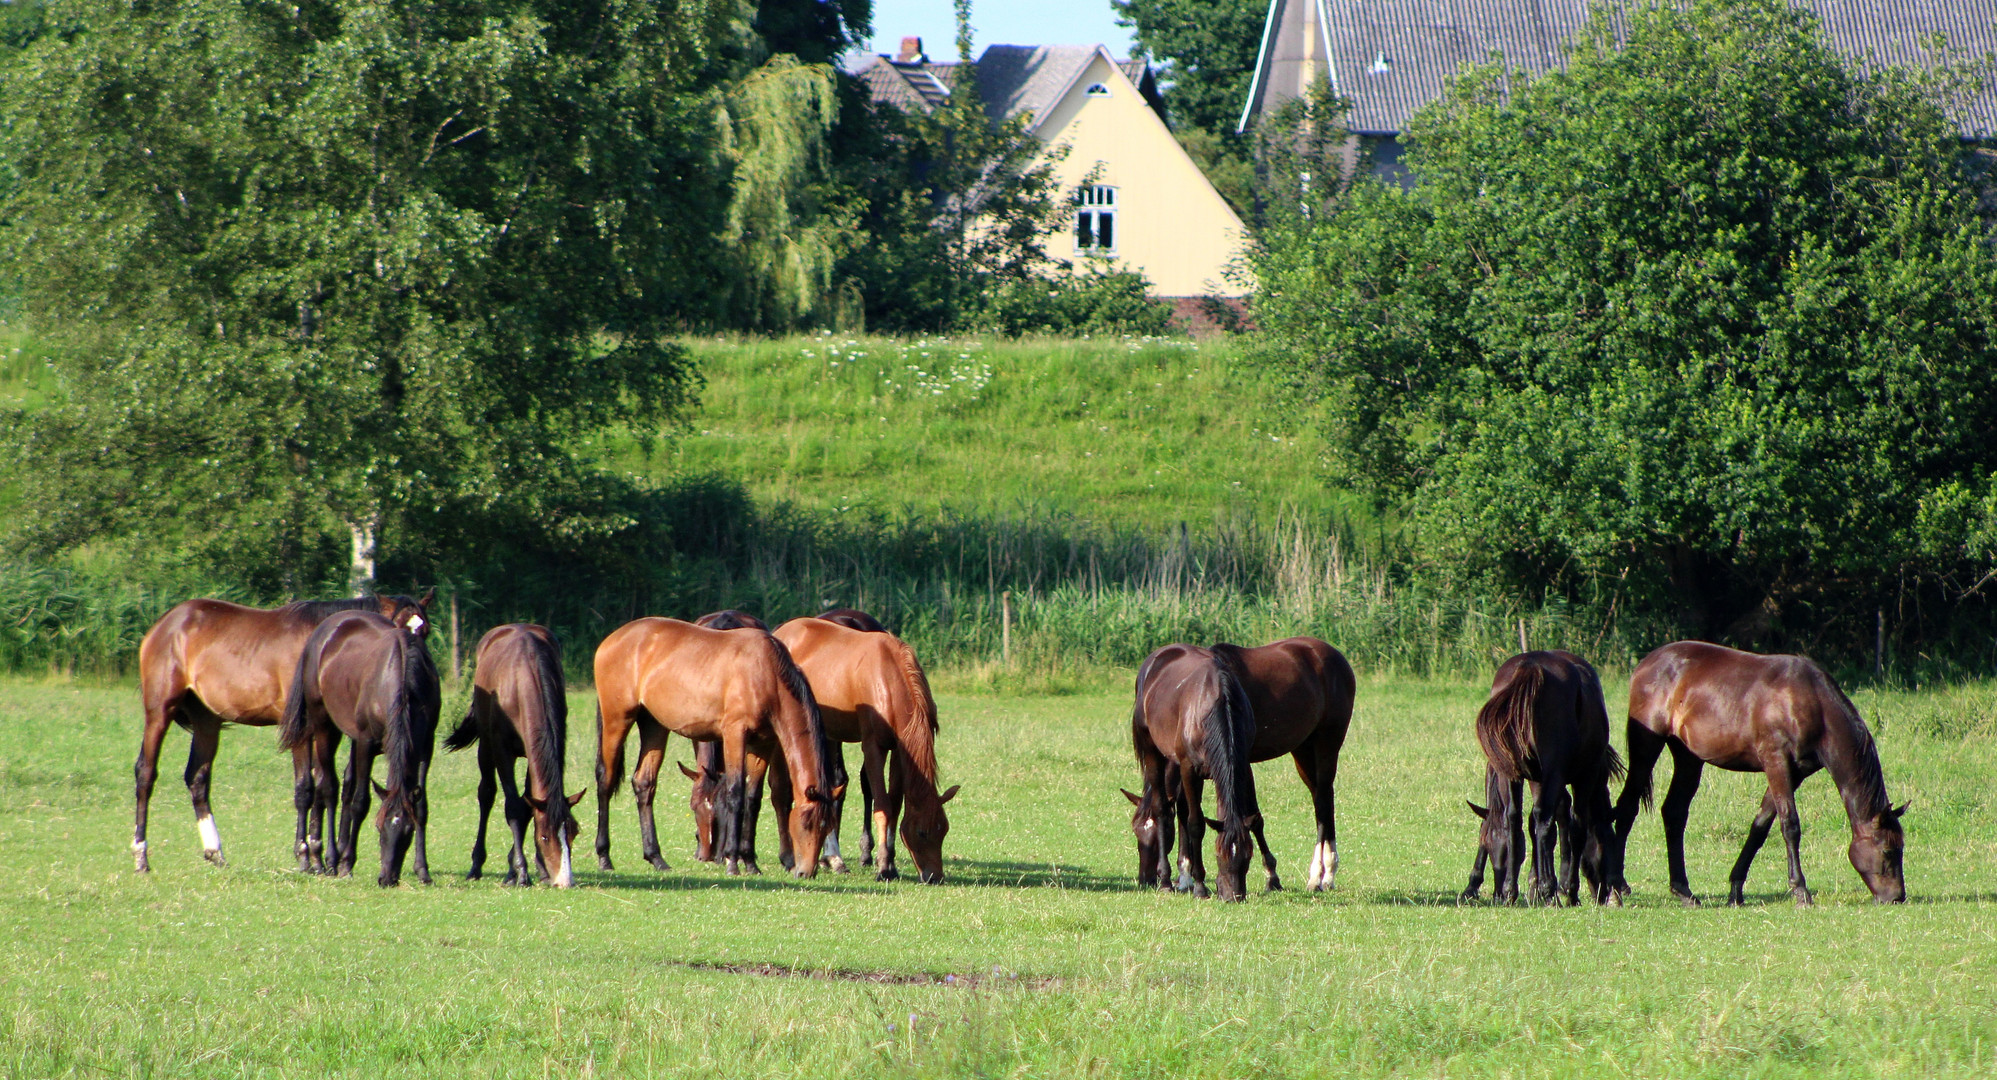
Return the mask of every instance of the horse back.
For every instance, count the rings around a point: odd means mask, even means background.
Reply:
[[[645,617],[620,626],[598,646],[593,665],[600,707],[606,712],[643,710],[668,728],[694,739],[720,739],[722,727],[746,717],[758,726],[778,709],[782,680],[767,632],[753,629],[712,630],[664,617]]]
[[[139,653],[141,690],[148,707],[163,706],[167,700],[191,690],[204,709],[222,722],[268,726],[279,722],[299,654],[314,625],[285,609],[267,610],[211,599],[184,600],[161,617],[142,639]]]
[[[1756,654],[1705,642],[1687,641],[1668,644],[1646,656],[1631,677],[1630,719],[1659,734],[1676,739],[1707,763],[1737,771],[1763,771],[1777,763],[1770,756],[1810,759],[1829,728],[1854,722],[1856,714],[1828,674],[1805,656]]]
[[[1327,642],[1311,637],[1293,637],[1259,647],[1239,649],[1243,670],[1239,673],[1254,711],[1256,734],[1250,758],[1259,763],[1291,752],[1315,735],[1330,738],[1334,747],[1341,746],[1348,728],[1356,690],[1356,676],[1345,657]]]
[[[473,688],[474,709],[484,736],[510,737],[505,745],[521,744],[515,753],[521,753],[542,726],[555,723],[554,708],[565,708],[564,685],[557,642],[552,632],[538,624],[513,623],[493,628],[482,637],[476,649]]]

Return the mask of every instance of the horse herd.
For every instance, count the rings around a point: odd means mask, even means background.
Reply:
[[[644,858],[664,871],[652,809],[670,732],[696,741],[697,768],[678,766],[691,781],[697,858],[754,874],[756,821],[767,782],[784,867],[807,878],[823,863],[843,872],[838,830],[848,783],[841,744],[860,744],[864,830],[858,858],[884,880],[894,878],[897,834],[924,882],[941,882],[947,805],[959,789],[938,790],[935,701],[912,650],[864,612],[840,608],[774,628],[735,610],[687,621],[643,617],[616,629],[595,650],[597,865],[610,871],[609,800],[624,778],[625,743],[635,728],[640,746],[631,778]],[[1853,835],[1849,858],[1877,901],[1903,901],[1901,812],[1888,801],[1875,745],[1852,703],[1818,666],[1798,656],[1762,656],[1695,641],[1655,650],[1633,672],[1627,723],[1628,769],[1613,746],[1600,680],[1585,659],[1560,651],[1523,652],[1502,664],[1475,727],[1486,761],[1486,799],[1466,901],[1477,898],[1489,867],[1499,901],[1516,900],[1530,822],[1530,899],[1575,904],[1583,876],[1598,903],[1622,902],[1624,850],[1659,756],[1669,748],[1676,767],[1662,808],[1672,893],[1694,904],[1682,857],[1686,813],[1705,765],[1765,774],[1769,786],[1732,874],[1729,901],[1739,904],[1749,864],[1780,818],[1795,901],[1811,902],[1800,864],[1795,787],[1815,770],[1829,770],[1845,803]],[[201,598],[176,605],[151,628],[139,648],[145,727],[135,771],[134,867],[148,871],[147,812],[164,734],[176,722],[192,735],[186,778],[206,859],[224,862],[208,797],[213,759],[224,724],[275,726],[293,761],[297,866],[308,873],[352,874],[361,822],[379,795],[380,885],[395,885],[413,852],[413,875],[428,884],[426,785],[441,709],[440,681],[425,644],[433,595],[297,602],[269,610]],[[1208,896],[1201,839],[1212,827],[1219,897],[1242,900],[1254,851],[1260,848],[1270,889],[1281,888],[1257,801],[1252,763],[1290,755],[1313,802],[1317,831],[1306,888],[1330,889],[1338,866],[1333,787],[1357,688],[1351,664],[1327,642],[1299,636],[1256,648],[1170,644],[1148,656],[1138,671],[1131,733],[1143,790],[1129,793],[1141,882]],[[558,647],[545,627],[516,623],[493,628],[477,645],[470,707],[444,741],[447,751],[477,747],[479,817],[468,877],[483,875],[489,814],[500,790],[511,838],[505,883],[573,885],[574,806],[588,789],[565,795],[566,699]],[[343,737],[353,743],[343,779],[335,782],[336,748]],[[1205,781],[1214,782],[1217,819],[1201,812]],[[372,779],[375,758],[386,758],[385,784]],[[1608,786],[1628,774],[1613,805]]]

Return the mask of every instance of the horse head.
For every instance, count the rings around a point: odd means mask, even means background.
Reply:
[[[1139,862],[1138,879],[1139,886],[1158,886],[1171,880],[1169,861],[1173,838],[1172,808],[1151,789],[1141,796],[1119,788],[1134,808],[1130,825],[1137,841]]]
[[[1207,817],[1206,822],[1215,832],[1215,859],[1217,870],[1217,897],[1223,901],[1242,901],[1246,899],[1246,877],[1255,849],[1252,830],[1261,824],[1261,815],[1253,814],[1230,823]]]
[[[402,866],[417,831],[418,811],[422,794],[420,789],[387,789],[370,777],[369,783],[382,801],[377,817],[377,826],[380,834],[381,868],[378,883],[385,888],[398,885]]]
[[[959,791],[961,785],[954,785],[939,796],[925,786],[921,796],[911,789],[906,811],[900,826],[901,837],[918,868],[920,880],[926,884],[938,884],[943,880],[942,843],[950,827],[944,807]]]
[[[428,610],[435,597],[435,589],[431,588],[419,599],[404,595],[381,595],[376,598],[380,614],[420,639],[426,639],[430,631],[431,623],[428,617]]]
[[[1853,819],[1853,838],[1849,847],[1850,860],[1878,903],[1900,903],[1906,900],[1903,866],[1904,834],[1899,821],[1907,806],[1904,802],[1897,808],[1889,806],[1868,818]]]
[[[700,862],[714,862],[716,858],[714,847],[715,823],[715,798],[722,780],[721,774],[703,764],[700,769],[689,768],[684,762],[677,762],[679,769],[692,783],[689,799],[690,810],[695,822],[695,859]]]
[[[835,800],[844,795],[845,785],[840,783],[829,795],[815,785],[805,787],[792,809],[790,826],[793,839],[794,859],[793,874],[801,879],[815,877],[819,855],[832,826],[831,808]]]
[[[537,799],[530,795],[526,799],[535,819],[537,848],[543,867],[559,867],[549,875],[552,883],[561,888],[572,887],[574,883],[571,853],[574,840],[579,832],[579,823],[570,811],[586,795],[586,788],[567,798]]]

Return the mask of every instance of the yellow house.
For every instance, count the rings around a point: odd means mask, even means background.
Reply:
[[[993,118],[1019,118],[1042,144],[1069,148],[1056,173],[1074,202],[1069,228],[1048,247],[1051,254],[1077,261],[1096,255],[1147,277],[1157,297],[1240,296],[1248,291],[1235,268],[1246,234],[1242,222],[1182,149],[1165,124],[1152,75],[1144,61],[1115,61],[1102,46],[989,46],[974,65],[981,98]],[[932,109],[946,100],[967,65],[931,63],[922,53],[919,38],[905,38],[897,57],[879,56],[859,73],[875,99],[907,108]]]

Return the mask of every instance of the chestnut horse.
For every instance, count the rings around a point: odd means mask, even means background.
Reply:
[[[370,787],[383,798],[378,819],[381,865],[378,883],[385,888],[396,885],[413,842],[415,877],[430,884],[426,853],[427,807],[426,783],[441,705],[438,674],[422,639],[372,611],[339,612],[321,623],[305,642],[288,693],[279,732],[279,745],[292,750],[309,745],[315,751],[318,807],[329,804],[338,732],[353,741],[344,785],[333,871],[343,877],[354,869],[360,823],[368,811]],[[370,772],[377,754],[387,757],[387,785],[376,784]]]
[[[259,609],[213,599],[184,600],[161,617],[146,634],[139,648],[139,676],[144,716],[142,742],[135,765],[135,829],[132,847],[137,872],[149,871],[147,832],[149,806],[162,745],[170,725],[178,722],[193,737],[185,775],[206,860],[220,866],[225,863],[209,800],[212,766],[223,725],[271,726],[279,723],[302,646],[315,627],[334,613],[353,610],[372,610],[422,636],[428,633],[427,609],[435,590],[418,600],[402,595],[326,601],[299,601],[274,609]],[[322,866],[318,829],[308,831],[307,817],[315,796],[309,771],[310,747],[295,749],[294,771],[302,778],[294,793],[298,816],[296,851],[301,871]]]
[[[834,793],[823,751],[824,727],[809,686],[782,643],[763,630],[711,630],[673,619],[650,617],[631,621],[610,634],[597,648],[594,664],[598,709],[598,829],[596,845],[600,868],[610,870],[608,800],[622,778],[624,743],[633,726],[639,728],[640,756],[632,781],[639,812],[643,852],[655,867],[663,868],[651,810],[669,732],[721,742],[724,775],[716,801],[716,848],[729,873],[760,872],[745,856],[747,760],[751,752],[769,759],[782,754],[793,776],[804,782],[804,802],[783,825],[801,853],[794,872],[803,878],[815,875]]]
[[[587,789],[564,798],[563,769],[566,744],[567,703],[559,647],[553,633],[540,625],[516,623],[493,628],[482,637],[476,649],[472,696],[465,716],[444,742],[449,752],[477,744],[480,773],[478,826],[467,879],[480,879],[486,856],[486,830],[495,795],[502,785],[505,792],[504,815],[513,837],[504,884],[525,886],[534,882],[524,852],[525,830],[532,817],[540,876],[562,889],[573,886],[572,847],[579,826],[570,810]],[[527,759],[527,794],[523,800],[516,785],[514,762]]]
[[[1557,650],[1522,653],[1509,659],[1496,671],[1491,695],[1476,717],[1476,734],[1487,760],[1487,790],[1491,803],[1480,838],[1480,856],[1510,848],[1497,862],[1499,898],[1516,896],[1515,875],[1524,858],[1517,848],[1522,810],[1518,784],[1533,783],[1531,892],[1534,902],[1578,901],[1578,873],[1585,851],[1603,863],[1589,869],[1597,903],[1619,903],[1621,874],[1612,831],[1608,784],[1623,775],[1623,763],[1611,745],[1607,714],[1598,676],[1587,662],[1575,654]],[[1464,896],[1471,899],[1481,876],[1475,870]],[[1565,854],[1556,873],[1556,847]]]
[[[900,821],[900,834],[924,884],[943,881],[942,843],[949,827],[944,805],[958,793],[956,785],[939,795],[934,743],[938,727],[936,708],[924,672],[909,645],[885,631],[865,632],[822,618],[799,618],[782,624],[773,633],[785,644],[810,683],[824,721],[828,741],[860,743],[863,756],[861,777],[864,789],[882,794],[869,805],[868,830],[878,843],[877,880],[892,880],[899,876],[894,857],[897,820],[905,803],[908,816]],[[781,814],[788,802],[788,777],[779,770],[772,773],[772,802]],[[891,772],[887,767],[888,753],[894,754]]]
[[[1680,641],[1650,653],[1632,673],[1627,728],[1631,773],[1614,810],[1617,839],[1625,845],[1641,804],[1650,800],[1653,767],[1666,746],[1674,756],[1673,778],[1660,813],[1665,826],[1671,891],[1689,906],[1698,904],[1685,875],[1683,842],[1688,810],[1706,763],[1731,771],[1764,773],[1768,787],[1731,874],[1728,904],[1741,905],[1747,872],[1778,817],[1787,851],[1791,893],[1799,906],[1814,902],[1800,866],[1800,822],[1793,792],[1802,781],[1820,769],[1828,770],[1844,802],[1852,835],[1848,857],[1877,902],[1904,902],[1902,807],[1890,805],[1874,740],[1852,703],[1828,674],[1807,658],[1788,655],[1758,655],[1704,642]]]
[[[1226,902],[1245,899],[1245,873],[1253,852],[1252,830],[1261,824],[1249,754],[1256,734],[1252,706],[1234,665],[1211,650],[1175,643],[1153,653],[1139,669],[1132,723],[1133,743],[1144,778],[1145,795],[1138,813],[1176,811],[1182,843],[1177,889],[1203,898],[1209,895],[1199,846],[1207,820],[1200,810],[1203,783],[1209,778],[1215,782],[1217,810],[1215,851],[1219,897]],[[1161,865],[1170,850],[1154,852]]]
[[[1357,683],[1351,666],[1335,648],[1317,638],[1294,637],[1252,649],[1222,644],[1208,651],[1231,666],[1247,692],[1256,728],[1249,760],[1259,762],[1289,754],[1313,801],[1317,832],[1307,884],[1309,891],[1332,889],[1338,862],[1335,821],[1335,784],[1339,755],[1349,727]],[[1182,781],[1170,775],[1162,786],[1147,772],[1142,796],[1123,792],[1136,807],[1132,823],[1140,848],[1139,884],[1154,885],[1170,880],[1170,855],[1173,847],[1171,794],[1179,789]],[[1274,858],[1257,820],[1253,832],[1262,853],[1270,890],[1281,888]],[[1140,687],[1146,675],[1140,668]]]
[[[680,770],[692,783],[689,798],[689,807],[695,822],[695,860],[701,862],[717,862],[713,840],[714,807],[724,773],[719,740],[696,741],[694,753],[697,769],[691,769],[682,762],[677,763]],[[756,862],[755,841],[764,780],[769,763],[767,759],[751,754],[747,764],[747,806],[745,815],[743,856],[752,864]],[[707,629],[726,630],[748,628],[767,631],[768,625],[754,616],[736,609],[727,609],[700,616],[693,624]],[[834,763],[833,778],[835,787],[844,782],[843,763]],[[843,863],[834,861],[831,868],[843,872]]]

